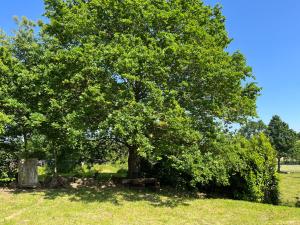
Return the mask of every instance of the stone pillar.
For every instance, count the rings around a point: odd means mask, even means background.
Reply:
[[[35,188],[39,186],[38,177],[38,172],[37,168],[38,164],[38,160],[36,159],[23,159],[19,161],[18,176],[18,186],[22,188]]]

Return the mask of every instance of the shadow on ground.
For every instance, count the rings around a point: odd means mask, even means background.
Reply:
[[[80,188],[56,189],[46,189],[30,190],[26,189],[22,190],[15,190],[11,192],[14,194],[20,194],[25,193],[35,195],[41,195],[46,199],[53,200],[57,198],[63,197],[67,197],[71,201],[78,202],[80,201],[85,203],[100,202],[107,202],[111,203],[115,205],[122,205],[123,201],[133,202],[140,201],[146,201],[151,205],[157,207],[169,207],[173,208],[180,205],[184,205],[188,206],[188,201],[196,198],[196,196],[191,194],[180,194],[168,191],[155,192],[151,192],[146,190],[133,190],[128,188],[118,187],[108,187],[104,188],[88,187],[82,187]]]

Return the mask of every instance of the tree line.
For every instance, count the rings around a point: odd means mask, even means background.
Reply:
[[[289,125],[281,119],[278,115],[274,115],[267,126],[262,120],[256,121],[250,121],[243,126],[241,128],[239,132],[244,136],[248,138],[256,134],[260,133],[264,133],[269,139],[273,147],[276,151],[277,163],[278,167],[277,168],[278,172],[281,172],[281,162],[283,158],[287,160],[291,160],[299,163],[300,156],[299,145],[300,137],[298,133],[289,127]]]

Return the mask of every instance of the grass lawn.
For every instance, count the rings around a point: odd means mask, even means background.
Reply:
[[[186,196],[175,195],[175,196],[164,193],[141,192],[127,189],[111,188],[104,188],[98,190],[86,188],[82,189],[58,190],[23,191],[13,192],[6,190],[0,190],[0,223],[3,224],[223,224],[300,224],[300,208],[287,207],[283,206],[274,206],[262,204],[222,199],[198,199]]]
[[[300,173],[292,173],[290,174],[280,174],[280,187],[282,204],[286,206],[277,206],[241,201],[237,201],[225,199],[212,199],[180,194],[168,191],[162,191],[157,193],[114,187],[70,189],[25,191],[13,191],[5,189],[0,189],[0,224],[60,224],[133,224],[170,224],[174,225],[179,224],[210,224],[219,225],[276,224],[280,225],[289,224],[300,225],[300,208],[292,207],[288,206],[294,206],[296,202],[296,196],[299,195],[300,185]],[[300,167],[284,167],[284,170],[298,170]],[[104,172],[111,172],[111,168],[106,167]]]
[[[300,201],[300,165],[285,165],[283,166],[282,167],[282,171],[287,172],[291,172],[288,174],[280,174],[280,183],[281,203],[283,205],[291,206],[295,206],[295,205],[297,201],[297,197],[299,198],[298,201]]]
[[[283,165],[282,164],[281,169],[283,172],[300,173],[300,165]]]

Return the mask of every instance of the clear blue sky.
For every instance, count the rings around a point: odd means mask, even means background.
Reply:
[[[275,0],[254,0],[250,1],[234,0],[204,0],[205,3],[213,5],[220,3],[223,7],[223,12],[227,19],[227,29],[230,35],[234,40],[230,47],[229,51],[239,50],[246,55],[249,65],[253,67],[253,71],[260,86],[263,87],[262,95],[258,101],[258,112],[260,117],[267,123],[274,114],[278,114],[284,120],[289,123],[290,127],[298,131],[300,131],[300,98],[300,0],[287,0],[283,1]],[[41,19],[43,11],[43,0],[32,0],[28,1],[20,0],[5,0],[1,1],[0,14],[0,27],[9,33],[14,27],[13,16],[26,16],[34,20]]]

